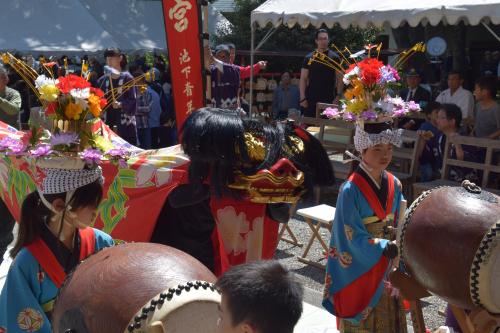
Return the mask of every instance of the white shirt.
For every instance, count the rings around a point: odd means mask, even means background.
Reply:
[[[462,119],[469,118],[473,118],[474,100],[473,96],[471,92],[461,87],[459,87],[452,96],[449,88],[440,93],[436,99],[437,102],[442,103],[448,103],[457,105],[461,109],[462,113]]]
[[[413,96],[413,99],[416,92],[417,88],[413,88],[415,89],[409,89],[408,93],[406,97],[406,100],[404,101],[408,101],[406,102],[410,101],[410,96],[414,95]],[[418,104],[418,101],[414,101],[417,102]]]

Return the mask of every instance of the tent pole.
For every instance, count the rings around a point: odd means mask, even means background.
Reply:
[[[500,38],[487,24],[483,21],[481,21],[481,23],[493,36],[494,37],[500,42]]]
[[[252,116],[253,96],[253,86],[254,72],[253,68],[254,62],[254,41],[255,35],[254,37],[255,28],[255,24],[251,22],[251,44],[250,63],[251,67],[250,78],[250,93],[249,110],[249,114],[250,118]]]

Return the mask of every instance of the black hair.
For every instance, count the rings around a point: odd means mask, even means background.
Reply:
[[[461,125],[462,119],[462,114],[461,110],[457,105],[453,104],[444,103],[443,105],[442,103],[440,110],[444,111],[446,115],[447,120],[455,120],[455,125],[456,129],[459,129]]]
[[[382,132],[386,130],[392,130],[393,124],[392,122],[379,122],[377,123],[365,123],[364,126],[364,131],[370,134],[377,134]]]
[[[230,319],[233,327],[245,321],[253,326],[261,333],[292,333],[302,313],[303,288],[290,272],[277,261],[272,260],[268,261],[257,261],[233,267],[222,275],[215,284],[227,301]]]
[[[490,76],[484,76],[479,78],[474,84],[478,85],[481,90],[488,90],[490,97],[494,98],[496,97],[497,87],[497,78],[498,77],[489,75]]]
[[[263,169],[273,166],[279,158],[286,157],[305,175],[305,187],[310,190],[314,185],[329,186],[334,183],[333,171],[328,157],[321,143],[306,131],[299,128],[290,123],[267,124],[254,119],[243,118],[235,111],[209,107],[201,108],[190,114],[184,123],[181,131],[183,151],[190,157],[191,162],[189,166],[189,179],[191,183],[202,183],[208,179],[216,195],[228,194],[234,197],[235,193],[227,187],[234,182],[234,171],[238,170],[247,175],[252,175]],[[245,140],[245,133],[250,133],[257,137],[264,142],[266,153],[263,160],[256,163],[249,157]],[[299,137],[304,145],[303,152],[291,154],[287,153],[293,145],[291,136]]]
[[[448,73],[448,78],[451,75],[458,75],[460,79],[464,79],[464,77],[463,72],[457,70],[453,70]]]
[[[119,56],[121,55],[121,53],[120,49],[111,47],[113,48],[107,48],[104,52],[104,58],[108,57]]]
[[[328,31],[325,29],[323,28],[318,29],[315,33],[315,40],[317,40],[320,33],[324,33],[328,34]]]
[[[425,106],[424,111],[423,109],[424,114],[429,115],[435,110],[439,110],[441,107],[441,103],[435,101],[431,101]]]
[[[34,191],[26,196],[22,204],[18,238],[10,254],[13,259],[24,246],[28,245],[40,236],[43,224],[50,220],[53,214],[42,202],[38,191]],[[85,207],[97,207],[101,201],[103,196],[103,188],[98,179],[92,183],[88,184],[77,189],[67,205],[71,205],[73,211]],[[44,197],[50,204],[57,199],[65,199],[66,193],[44,195]]]

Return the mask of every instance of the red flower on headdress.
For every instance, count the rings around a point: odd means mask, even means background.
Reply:
[[[379,81],[380,75],[381,77],[380,69],[383,65],[383,63],[377,59],[373,58],[367,58],[362,61],[358,63],[360,69],[362,82],[366,85],[371,85],[375,84]]]
[[[73,89],[81,89],[90,88],[91,84],[88,81],[81,77],[76,75],[70,74],[65,77],[63,77],[59,78],[59,81],[56,86],[61,92],[66,94],[68,93]]]
[[[50,116],[55,114],[58,106],[58,102],[52,102],[48,104],[46,108],[45,113],[46,116]]]

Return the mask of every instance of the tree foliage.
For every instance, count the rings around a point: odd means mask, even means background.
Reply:
[[[277,51],[284,54],[291,51],[298,51],[309,52],[315,48],[314,38],[314,34],[317,28],[311,26],[307,28],[302,28],[297,26],[290,28],[281,25],[268,40],[263,45],[260,50]],[[250,50],[251,46],[251,30],[250,21],[251,11],[266,1],[264,0],[235,0],[236,8],[234,13],[225,13],[225,15],[233,25],[232,33],[221,36],[215,39],[216,43],[230,42],[235,44],[237,49]],[[360,49],[366,44],[374,41],[379,32],[376,28],[362,29],[355,27],[351,27],[347,29],[343,29],[336,24],[332,29],[324,28],[328,30],[332,42],[341,49],[347,47],[354,52]],[[299,70],[302,62],[302,57],[266,57],[259,57],[259,59],[270,60],[270,71],[280,72],[286,69]],[[260,42],[266,33],[272,27],[269,25],[263,29],[258,27],[255,32],[255,46]]]

